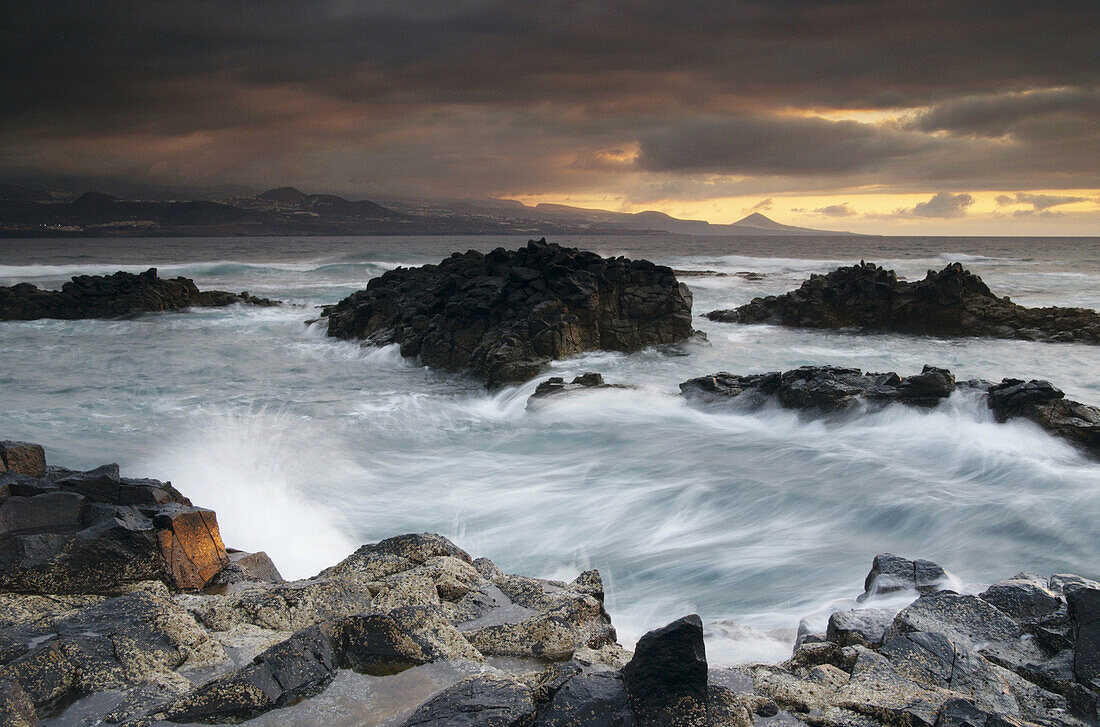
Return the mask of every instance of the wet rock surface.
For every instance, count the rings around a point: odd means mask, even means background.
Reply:
[[[279,305],[278,301],[255,297],[246,292],[200,291],[191,279],[181,277],[166,279],[159,278],[155,267],[137,275],[122,271],[106,276],[75,276],[58,291],[42,290],[27,282],[0,289],[0,320],[10,320],[115,318],[149,312],[173,311],[193,307],[221,307],[238,303],[262,306]]]
[[[979,395],[1000,422],[1021,418],[1034,422],[1047,431],[1072,443],[1093,457],[1100,458],[1100,408],[1063,398],[1065,394],[1047,381],[1007,379],[998,384],[980,380],[956,382],[954,375],[946,369],[925,365],[921,373],[903,377],[894,372],[880,373],[863,372],[859,369],[828,366],[805,366],[787,371],[742,375],[724,372],[694,378],[680,384],[681,393],[693,402],[710,405],[736,402],[737,406],[758,407],[773,401],[786,408],[821,414],[876,408],[889,404],[929,407],[937,405],[958,389]]]
[[[541,400],[565,394],[586,391],[612,389],[625,389],[636,388],[629,385],[606,383],[600,373],[594,372],[587,372],[573,378],[568,384],[562,377],[552,377],[539,384],[528,400],[527,409],[537,408]]]
[[[127,532],[146,533],[156,578],[138,581],[113,575],[108,586],[79,591],[76,584],[109,582],[50,569],[35,592],[3,582],[0,591],[0,725],[35,725],[41,720],[140,727],[165,724],[280,723],[279,715],[323,702],[346,675],[415,687],[418,696],[380,714],[380,724],[505,727],[576,727],[808,725],[838,727],[985,725],[1058,727],[1096,724],[1100,682],[1100,583],[1078,576],[1017,574],[975,595],[948,590],[955,578],[934,562],[883,553],[875,558],[861,597],[866,608],[838,610],[817,642],[804,640],[786,663],[709,668],[700,618],[688,615],[641,637],[633,654],[621,648],[604,605],[604,585],[597,571],[585,571],[569,583],[505,573],[488,559],[474,558],[443,536],[426,533],[401,535],[365,545],[339,563],[306,580],[284,582],[264,555],[230,551],[206,590],[185,590],[176,576],[197,573],[202,554],[189,556],[193,568],[173,568],[155,533],[165,531],[184,541],[206,524],[207,511],[194,507],[168,483],[121,478],[113,465],[81,473],[47,466],[42,476],[3,472],[4,506],[18,497],[4,522],[22,525],[0,538],[0,556],[6,564],[26,558],[25,535],[74,538],[92,522],[116,524],[83,536],[89,543],[128,523]],[[438,667],[453,676],[428,683],[407,675]],[[373,700],[373,696],[343,686],[339,700]],[[883,608],[883,597],[913,601],[899,611]],[[100,545],[114,564],[122,550]],[[339,715],[316,713],[310,723],[323,723]],[[138,576],[140,568],[110,570]]]
[[[979,277],[967,271],[958,263],[952,263],[939,272],[930,271],[923,280],[908,282],[899,280],[894,272],[872,264],[862,262],[856,266],[843,267],[824,275],[813,275],[796,290],[777,296],[760,297],[737,309],[711,311],[706,317],[719,322],[760,323],[824,329],[857,328],[864,330],[953,337],[968,336],[1065,342],[1100,343],[1100,313],[1089,309],[1056,307],[1028,308],[994,295]]]
[[[455,254],[436,265],[396,269],[370,281],[366,288],[325,309],[329,336],[362,340],[379,346],[398,342],[403,356],[418,356],[425,365],[452,371],[468,371],[494,385],[531,379],[552,359],[561,359],[589,350],[635,351],[653,345],[681,342],[691,336],[691,295],[669,268],[644,261],[602,256],[541,241],[510,251],[499,248],[487,254],[473,251]]]

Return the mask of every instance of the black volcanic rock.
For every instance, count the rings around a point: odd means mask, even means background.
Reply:
[[[396,269],[370,281],[367,288],[326,309],[328,335],[345,339],[363,339],[377,346],[399,342],[403,356],[418,356],[425,365],[453,371],[469,371],[485,379],[489,386],[530,379],[550,360],[564,358],[589,350],[635,351],[653,345],[683,341],[692,335],[690,291],[677,281],[671,269],[644,260],[612,259],[540,240],[512,252],[499,248],[487,254],[477,252],[457,253],[437,265]]]
[[[278,301],[254,297],[245,292],[237,294],[221,291],[200,291],[191,279],[182,277],[163,279],[158,277],[156,268],[152,268],[137,275],[121,271],[109,276],[75,276],[58,291],[41,290],[28,282],[0,288],[0,320],[11,320],[113,318],[147,312],[171,311],[192,307],[221,307],[237,303],[262,306],[279,305]]]
[[[693,614],[647,633],[638,641],[633,658],[622,670],[622,677],[630,705],[639,727],[707,727],[708,667],[704,648],[702,624],[699,616]]]
[[[1069,440],[1095,456],[1100,457],[1100,408],[1063,398],[1065,394],[1047,381],[1039,380],[1024,381],[1016,379],[1005,379],[999,384],[990,386],[987,391],[988,402],[999,422],[1020,416],[1035,422],[1055,435]]]
[[[947,397],[958,387],[980,392],[997,419],[1002,422],[1015,418],[1024,418],[1034,422],[1054,435],[1070,441],[1093,457],[1100,458],[1100,408],[1063,398],[1065,394],[1047,381],[1004,379],[999,385],[981,381],[957,383],[950,371],[926,365],[921,373],[902,378],[895,373],[865,373],[858,369],[826,366],[806,366],[783,372],[741,375],[724,372],[694,378],[680,384],[681,393],[690,400],[704,404],[712,404],[735,401],[746,406],[759,406],[773,399],[786,408],[822,413],[845,411],[861,406],[872,407],[895,403],[917,406],[934,406]]]
[[[844,328],[952,337],[966,336],[1070,342],[1100,343],[1100,313],[1089,309],[1056,307],[1026,308],[993,294],[980,278],[954,262],[938,272],[929,271],[923,280],[912,282],[899,281],[894,272],[872,264],[862,262],[856,266],[842,267],[825,275],[813,275],[796,290],[777,296],[760,297],[734,310],[715,310],[706,316],[718,322],[767,323],[795,327],[833,329]]]

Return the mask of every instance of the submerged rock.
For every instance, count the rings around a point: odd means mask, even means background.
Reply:
[[[912,282],[899,281],[894,272],[872,264],[862,262],[856,266],[842,267],[825,275],[813,275],[796,290],[777,296],[759,297],[736,309],[711,311],[706,317],[719,322],[764,323],[796,327],[835,329],[852,327],[864,330],[954,337],[963,336],[1100,343],[1100,313],[1089,309],[1056,307],[1026,308],[993,294],[979,277],[967,271],[958,263],[952,263],[939,272],[930,271],[923,280]]]
[[[9,320],[114,318],[148,312],[172,311],[193,307],[221,307],[237,303],[262,306],[280,305],[278,301],[254,297],[246,292],[200,291],[192,280],[187,278],[160,279],[155,267],[135,275],[121,271],[109,276],[75,276],[58,291],[41,290],[28,282],[0,288],[0,320]]]
[[[594,372],[587,372],[574,378],[567,384],[562,377],[552,377],[539,384],[534,392],[528,399],[527,408],[532,409],[543,399],[569,393],[589,390],[612,389],[628,389],[636,387],[627,385],[606,383],[600,373]]]
[[[1067,440],[1094,457],[1100,458],[1100,408],[1065,399],[1063,392],[1047,381],[1006,379],[997,385],[978,380],[956,383],[954,375],[946,369],[925,365],[920,373],[902,378],[897,373],[865,373],[858,369],[827,366],[805,366],[787,371],[744,375],[721,372],[691,379],[680,384],[681,393],[690,400],[704,404],[719,404],[732,402],[751,407],[775,401],[784,407],[808,412],[829,413],[851,410],[859,407],[873,408],[892,403],[926,407],[937,405],[959,388],[980,394],[999,421],[1022,417],[1034,422],[1052,434]]]
[[[367,288],[325,309],[328,336],[363,340],[376,345],[399,343],[403,356],[419,356],[423,364],[447,370],[472,372],[492,386],[532,378],[552,359],[561,359],[589,350],[635,351],[653,345],[680,342],[691,336],[691,295],[686,286],[678,283],[671,269],[643,260],[609,258],[540,240],[517,250],[457,253],[436,265],[396,269],[368,282]]]

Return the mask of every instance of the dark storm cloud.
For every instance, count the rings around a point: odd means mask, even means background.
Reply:
[[[803,188],[823,186],[819,178],[872,175],[879,184],[962,189],[978,176],[1016,186],[1032,181],[1063,187],[1097,181],[1097,89],[1100,85],[1100,53],[1094,31],[1100,12],[1095,1],[1050,3],[935,0],[888,0],[883,2],[586,0],[502,3],[485,0],[238,0],[156,0],[97,3],[64,1],[4,6],[0,21],[0,174],[17,171],[104,173],[257,183],[299,179],[352,187],[383,179],[394,188],[462,193],[509,189],[548,191],[613,183],[618,175],[655,173],[666,178],[696,171],[761,175],[760,192],[781,188],[776,178],[799,178]],[[896,127],[784,116],[790,109],[928,107]],[[640,144],[636,164],[612,151]]]

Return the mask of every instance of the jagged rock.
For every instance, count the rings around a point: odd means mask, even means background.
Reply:
[[[841,691],[836,706],[877,719],[888,725],[924,726],[931,727],[935,724],[940,708],[952,695],[947,691],[933,688],[929,689],[898,673],[890,661],[876,653],[864,650],[857,659],[848,682]]]
[[[225,587],[248,583],[281,583],[285,582],[278,570],[268,555],[264,552],[249,553],[241,551],[233,551],[227,550],[228,564],[218,572],[215,576],[207,585]]]
[[[994,584],[980,594],[981,598],[995,606],[1002,612],[1019,621],[1046,615],[1058,609],[1061,602],[1054,593],[1050,591],[1042,580],[1029,574],[1018,574],[1012,578]]]
[[[529,656],[558,661],[571,659],[577,649],[585,647],[596,649],[614,641],[614,631],[601,603],[589,595],[578,593],[579,597],[541,611],[526,619],[515,623],[502,623],[481,627],[467,634],[469,640],[482,654],[502,656]]]
[[[893,611],[882,609],[858,609],[830,614],[826,635],[827,640],[842,646],[859,645],[869,647],[881,646],[884,642],[886,633],[893,621],[895,615]]]
[[[153,718],[175,722],[221,723],[242,721],[318,693],[331,681],[336,671],[336,656],[328,639],[319,627],[311,627],[266,650],[246,666],[209,682],[160,710]]]
[[[176,587],[182,589],[200,589],[230,562],[220,535],[215,514],[212,510],[184,506],[173,503],[160,509],[153,518],[161,553],[168,567],[169,576]]]
[[[84,473],[52,469],[40,477],[24,477],[10,483],[0,497],[0,589],[36,593],[122,593],[129,584],[158,579],[177,589],[201,589],[228,561],[213,511],[193,507],[170,483],[120,478],[117,465],[106,465]]]
[[[0,472],[7,470],[13,472],[38,477],[44,476],[46,469],[46,463],[44,449],[41,445],[26,442],[14,441],[0,441]]]
[[[121,271],[109,276],[75,276],[58,291],[41,290],[29,283],[21,283],[11,287],[0,287],[0,320],[115,318],[139,313],[178,310],[191,307],[220,307],[236,303],[264,306],[279,305],[278,301],[254,297],[245,292],[235,294],[222,291],[199,291],[192,280],[181,277],[166,280],[158,277],[156,267],[136,275]]]
[[[921,593],[930,593],[940,589],[948,578],[946,571],[936,563],[922,559],[911,560],[889,553],[884,553],[875,556],[871,570],[865,580],[863,598],[873,595],[905,590],[915,590]]]
[[[17,651],[7,647],[0,671],[0,680],[9,679],[17,682],[43,715],[76,696],[152,683],[164,690],[182,690],[188,681],[174,672],[183,667],[200,668],[224,661],[225,653],[188,614],[163,596],[156,596],[146,591],[106,600],[82,609],[44,618],[30,624],[14,625],[0,631],[0,643],[22,646]]]
[[[930,271],[922,281],[910,282],[899,281],[895,273],[875,265],[862,262],[856,266],[842,267],[826,275],[813,275],[796,290],[779,296],[759,297],[734,310],[716,310],[706,315],[713,321],[746,323],[767,323],[787,326],[833,329],[854,327],[864,330],[956,337],[964,336],[1100,343],[1100,313],[1084,308],[1027,308],[994,295],[979,277],[967,271],[958,263],[952,263],[939,272]]]
[[[784,372],[743,375],[721,372],[691,379],[680,384],[681,393],[690,400],[704,404],[720,404],[732,402],[752,408],[773,400],[786,408],[827,413],[848,410],[856,406],[877,407],[891,402],[917,406],[934,406],[956,390],[955,378],[949,370],[925,365],[921,373],[903,378],[894,373],[864,373],[858,369],[823,366],[805,366]],[[1033,421],[1054,435],[1068,440],[1095,457],[1100,457],[1100,409],[1063,398],[1063,393],[1046,381],[1024,381],[1006,378],[1000,385],[979,381],[964,382],[958,386],[983,393],[986,401],[999,421],[1020,417]]]
[[[975,649],[983,656],[1002,666],[1012,667],[1041,660],[1042,654],[1034,643],[1022,639],[1023,631],[1017,623],[993,606],[977,596],[957,594],[948,590],[924,595],[897,615],[887,635],[888,639],[915,632],[926,632],[942,634],[956,644]]]
[[[536,709],[530,688],[502,674],[487,673],[469,677],[442,692],[417,708],[404,723],[404,727],[527,727],[535,717]]]
[[[329,632],[342,666],[373,675],[384,675],[397,673],[411,667],[443,659],[461,659],[479,661],[483,658],[453,625],[431,609],[420,607],[404,607],[385,613],[362,614],[343,619],[332,625]]]
[[[922,373],[903,378],[894,373],[864,373],[858,369],[823,366],[804,366],[793,370],[741,376],[724,372],[689,380],[680,384],[681,391],[687,398],[709,403],[722,402],[736,398],[751,405],[759,405],[772,398],[787,408],[828,412],[844,410],[858,403],[879,405],[892,402],[931,407],[951,394],[955,388],[954,376],[948,370],[925,366]]]
[[[367,288],[324,310],[328,323],[328,335],[345,339],[363,339],[378,346],[398,342],[403,356],[418,356],[425,365],[452,371],[471,371],[492,386],[534,377],[550,359],[561,359],[589,350],[636,351],[651,345],[680,342],[691,336],[691,293],[677,281],[671,269],[642,260],[606,259],[594,254],[541,241],[511,252],[500,248],[487,254],[472,251],[453,255],[437,265],[396,269],[370,281]]]
[[[707,727],[707,694],[708,674],[701,619],[696,615],[692,614],[646,634],[637,643],[634,656],[621,672],[632,711],[639,727]]]
[[[1064,393],[1047,381],[1039,380],[1024,381],[1017,379],[1004,379],[1002,383],[990,386],[987,390],[987,402],[999,421],[1020,417],[1033,421],[1051,433],[1071,441],[1095,457],[1100,457],[1100,409],[1064,398]]]
[[[1080,588],[1068,593],[1069,614],[1073,625],[1074,645],[1074,661],[1073,668],[1076,678],[1083,684],[1100,692],[1100,589],[1092,588]]]

